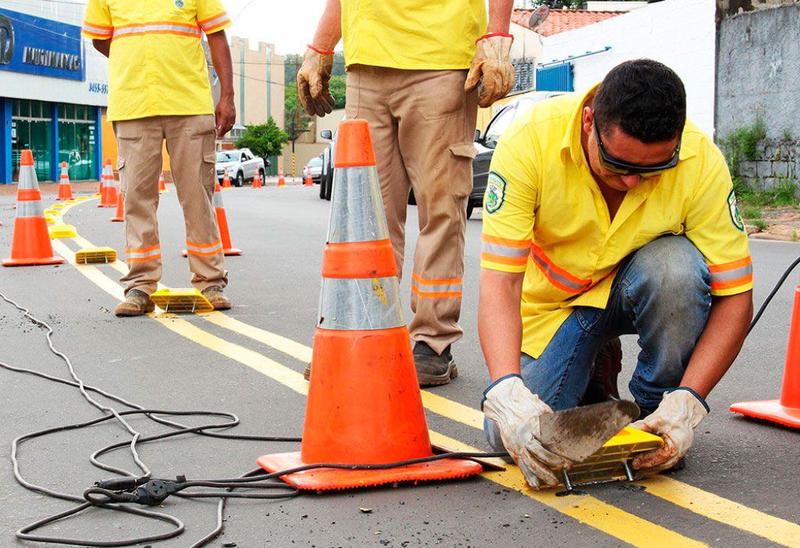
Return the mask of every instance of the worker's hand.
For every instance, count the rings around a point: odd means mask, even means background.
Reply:
[[[236,114],[233,96],[226,97],[222,96],[216,106],[215,111],[215,125],[217,138],[221,138],[231,130],[235,122]]]
[[[694,434],[694,429],[708,413],[707,404],[691,391],[681,387],[664,395],[661,402],[655,411],[644,419],[636,422],[631,425],[635,428],[661,436],[665,443],[661,448],[645,453],[634,458],[633,465],[634,469],[640,471],[638,476],[647,476],[673,467],[687,452],[693,442]]]
[[[513,40],[513,36],[507,34],[491,33],[478,38],[475,56],[472,62],[464,87],[466,92],[472,91],[482,79],[482,84],[479,94],[479,106],[488,107],[497,100],[505,97],[514,85],[515,75],[513,67],[510,61],[510,50]]]
[[[557,485],[560,481],[550,468],[562,469],[571,467],[572,462],[546,449],[536,437],[540,434],[539,417],[546,413],[552,413],[551,408],[529,390],[518,375],[504,377],[493,384],[485,394],[483,409],[485,416],[497,424],[504,445],[509,454],[520,468],[528,484],[535,489]]]
[[[334,100],[330,92],[329,85],[333,61],[333,52],[323,52],[309,46],[305,53],[303,62],[297,74],[298,97],[305,111],[310,115],[323,116],[333,110]]]

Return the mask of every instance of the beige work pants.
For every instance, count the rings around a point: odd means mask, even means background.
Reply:
[[[220,238],[212,202],[215,177],[215,121],[212,115],[160,116],[113,122],[118,146],[117,168],[119,172],[125,210],[126,256],[130,271],[120,279],[126,286],[126,293],[134,288],[150,294],[155,291],[162,275],[161,251],[158,234],[157,211],[159,199],[158,179],[162,169],[162,141],[166,140],[173,180],[184,215],[189,268],[192,273],[192,285],[201,291],[210,286],[226,287],[227,281]],[[177,249],[173,256],[179,257]]]
[[[376,154],[377,167],[389,229],[399,270],[403,267],[406,213],[409,191],[413,188],[418,210],[420,232],[414,255],[411,304],[414,315],[409,327],[413,340],[426,342],[438,353],[460,338],[463,332],[458,323],[461,304],[467,200],[472,188],[472,160],[475,155],[473,140],[477,114],[477,92],[466,94],[463,89],[467,70],[406,70],[356,65],[348,68],[346,105],[347,118],[363,118],[368,120]]]

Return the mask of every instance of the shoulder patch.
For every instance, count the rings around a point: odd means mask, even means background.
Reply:
[[[732,223],[738,230],[743,231],[745,230],[744,226],[737,204],[736,200],[735,191],[731,190],[729,194],[727,199],[729,211]]]
[[[507,181],[500,175],[494,171],[490,171],[488,175],[484,206],[484,210],[489,214],[494,213],[500,209],[504,203]]]

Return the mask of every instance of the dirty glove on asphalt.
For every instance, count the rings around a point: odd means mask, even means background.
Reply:
[[[309,115],[323,116],[333,110],[334,100],[330,92],[329,85],[332,70],[333,58],[333,52],[327,52],[319,50],[310,45],[305,53],[303,62],[297,74],[298,97],[304,109]]]
[[[546,449],[537,438],[540,432],[539,425],[539,417],[546,413],[552,413],[551,408],[529,390],[518,375],[509,375],[496,380],[485,393],[483,408],[485,416],[497,424],[504,445],[509,454],[520,468],[528,484],[535,489],[557,485],[559,480],[550,468],[568,468],[572,463],[568,460]]]
[[[663,447],[643,454],[635,458],[633,462],[634,469],[639,471],[640,476],[650,475],[673,467],[686,453],[692,444],[694,436],[694,429],[708,413],[708,407],[704,400],[692,390],[684,387],[680,387],[662,396],[662,401],[654,412],[642,420],[632,423],[632,427],[661,436],[665,443]]]
[[[510,50],[513,40],[512,35],[497,33],[491,33],[480,37],[477,42],[476,52],[467,76],[464,87],[466,92],[473,91],[482,77],[482,84],[479,94],[479,106],[488,107],[497,100],[505,97],[514,85],[515,75],[510,59]]]

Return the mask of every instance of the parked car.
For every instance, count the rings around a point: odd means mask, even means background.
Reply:
[[[256,174],[259,174],[263,181],[265,174],[265,168],[270,164],[262,158],[256,156],[247,148],[228,150],[218,152],[216,158],[216,174],[217,178],[221,183],[226,172],[233,185],[239,187],[243,186],[246,180],[252,181]]]
[[[473,161],[473,189],[469,197],[467,207],[467,218],[471,217],[475,208],[481,208],[487,184],[489,169],[494,150],[501,135],[511,124],[517,116],[525,112],[538,102],[563,94],[565,92],[543,91],[524,95],[502,107],[492,118],[483,134],[476,130],[474,144],[476,155]],[[333,180],[333,167],[330,160],[335,149],[335,135],[329,130],[323,130],[320,135],[324,139],[331,140],[332,144],[323,154],[323,162],[320,189],[320,198],[330,200]],[[409,204],[416,205],[413,189],[409,196]]]
[[[323,159],[322,155],[311,158],[308,162],[303,168],[303,179],[305,179],[310,175],[314,184],[320,184],[320,180],[322,172]]]

